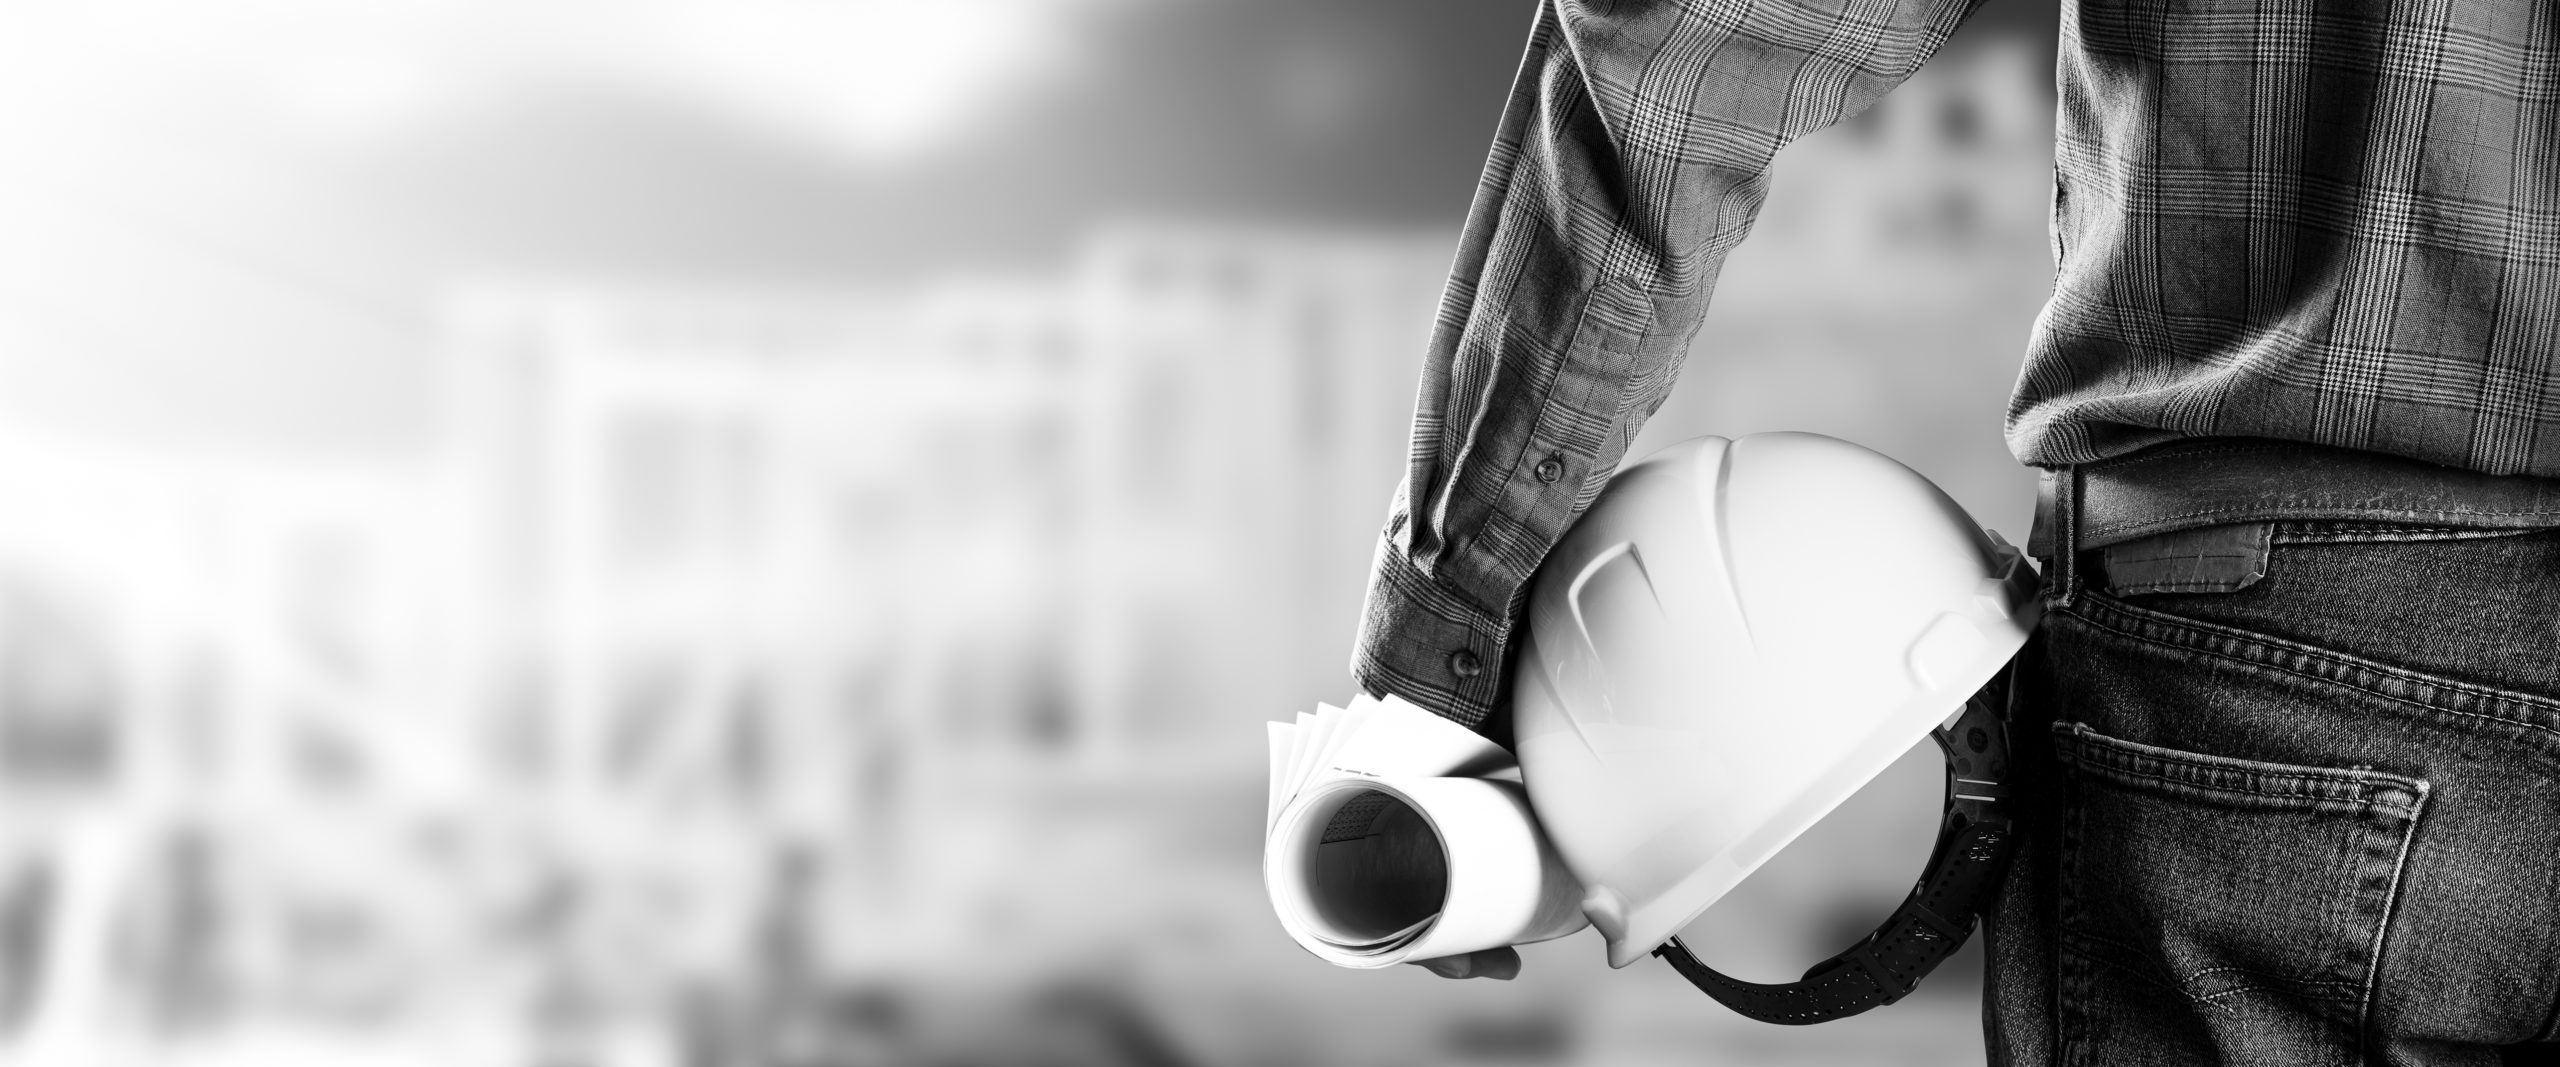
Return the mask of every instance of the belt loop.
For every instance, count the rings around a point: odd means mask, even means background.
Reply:
[[[2049,609],[2067,608],[2075,601],[2081,585],[2075,562],[2079,544],[2081,468],[2078,464],[2040,472],[2039,497],[2034,526],[2029,539],[2029,552],[2046,560],[2046,604]]]

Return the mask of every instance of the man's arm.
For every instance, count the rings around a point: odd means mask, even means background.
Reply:
[[[1499,738],[1495,714],[1528,577],[1612,473],[1638,428],[1667,395],[1726,254],[1742,239],[1761,206],[1771,157],[1784,144],[1863,109],[1912,74],[1981,0],[1541,0],[1533,36],[1498,129],[1431,336],[1416,404],[1409,460],[1378,548],[1351,670],[1371,693],[1396,695]]]

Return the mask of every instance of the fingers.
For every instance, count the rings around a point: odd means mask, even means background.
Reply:
[[[1521,958],[1514,948],[1502,947],[1468,954],[1413,962],[1439,976],[1446,978],[1485,978],[1507,981],[1517,976],[1521,967]]]

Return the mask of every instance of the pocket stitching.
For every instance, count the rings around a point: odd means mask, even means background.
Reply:
[[[2389,884],[2377,908],[2362,983],[2334,978],[2291,978],[2230,966],[2204,968],[2181,976],[2147,950],[2066,920],[2059,932],[2067,949],[2071,941],[2107,946],[2147,964],[2148,969],[2084,948],[2071,952],[2086,962],[2127,974],[2188,1001],[2231,1016],[2237,1010],[2219,1001],[2251,992],[2288,993],[2303,998],[2353,1006],[2356,1049],[2361,1057],[2378,987],[2379,973],[2420,818],[2430,791],[2430,782],[2377,771],[2350,771],[2218,757],[2179,759],[2199,756],[2113,737],[2076,722],[2055,722],[2050,729],[2074,771],[2111,778],[2132,777],[2205,792],[2348,803],[2401,822]],[[2109,755],[2228,773],[2258,773],[2214,765],[2221,761],[2267,768],[2269,773],[2312,781],[2325,781],[2353,787],[2358,796],[2255,790],[2176,779],[2103,761]],[[2261,980],[2208,994],[2193,993],[2184,984],[2225,971]],[[2406,803],[2394,803],[2373,795],[2377,793],[2408,792]],[[2159,644],[2148,638],[2126,633],[2129,638]],[[2341,996],[2316,992],[2322,988],[2335,989]]]
[[[2324,661],[2343,669],[2369,672],[2416,685],[2463,695],[2494,704],[2509,704],[2560,716],[2560,703],[2536,696],[2473,684],[2349,655],[2345,653],[2155,611],[2120,602],[2101,605],[2103,610],[2137,616],[2135,622],[2170,628],[2183,628],[2231,642]],[[2208,656],[2244,667],[2276,671],[2312,681],[2340,686],[2427,711],[2477,719],[2542,732],[2560,741],[2560,729],[2517,718],[2452,708],[2384,691],[2343,678],[2320,675],[2211,648],[2175,643],[2093,616],[2076,607],[2066,611],[2073,618],[2125,638],[2165,649]],[[2089,605],[2105,597],[2092,591],[2081,603]]]
[[[2168,785],[2174,785],[2211,792],[2245,796],[2322,801],[2333,801],[2363,805],[2381,804],[2385,801],[2368,793],[2355,796],[2341,796],[2333,794],[2313,792],[2284,792],[2242,789],[2196,783],[2145,772],[2113,767],[2097,768],[2113,774],[2146,779]],[[2353,783],[2361,790],[2367,788],[2364,783]]]
[[[2380,967],[2397,905],[2399,892],[2405,880],[2409,858],[2414,849],[2414,834],[2429,795],[2428,782],[2420,780],[2401,838],[2388,889],[2382,902],[2369,956],[2365,979],[2365,991],[2357,1010],[2357,1038],[2359,1056],[2364,1052],[2366,1030],[2378,992]]]
[[[2218,767],[2215,763],[2155,754],[2174,751],[2113,737],[2076,722],[2055,722],[2050,730],[2071,751],[2072,763],[2086,769],[2153,780],[2168,785],[2236,795],[2378,804],[2386,802],[2378,793],[2400,790],[2423,796],[2426,781],[2378,771],[2355,772],[2216,757],[2220,761],[2260,768]],[[2176,778],[2104,761],[2106,752],[2180,765],[2215,774],[2252,774],[2338,784],[2355,790],[2352,796],[2313,792],[2292,792],[2246,788]],[[2098,755],[2084,754],[2084,749],[2098,749]]]

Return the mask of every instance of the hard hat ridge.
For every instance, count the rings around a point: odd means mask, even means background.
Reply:
[[[1608,940],[1611,964],[1622,967],[1671,941],[1673,934],[1975,696],[2021,646],[2039,611],[2032,568],[1921,475],[1878,453],[1819,434],[1784,433],[1684,441],[1623,469],[1539,569],[1514,685],[1518,757],[1539,819],[1586,891],[1583,910]]]

